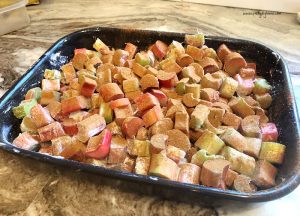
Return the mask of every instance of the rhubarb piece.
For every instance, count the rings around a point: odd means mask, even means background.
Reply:
[[[176,63],[175,59],[169,58],[168,58],[164,60],[159,63],[159,68],[168,73],[173,73],[177,74],[183,69]]]
[[[164,58],[167,52],[168,47],[167,44],[166,44],[163,42],[159,40],[158,40],[152,45],[151,50],[157,58],[161,59]]]
[[[97,78],[95,79],[97,86],[98,86],[97,91],[100,91],[101,86],[105,84],[111,83],[112,81],[112,73],[111,69],[107,69],[102,72],[97,74]],[[83,84],[84,80],[82,79],[82,82],[80,78],[81,78],[79,74],[79,83],[82,84]],[[92,86],[96,84],[92,83],[90,85],[91,87],[89,88],[93,89]],[[93,79],[94,78],[89,76],[85,76],[82,78],[86,77]]]
[[[92,56],[86,61],[85,66],[86,69],[94,73],[96,72],[96,66],[102,63],[102,62],[99,56],[98,55],[94,55]]]
[[[209,112],[208,119],[209,121],[212,125],[213,126],[217,128],[220,126],[221,126],[222,122],[221,122],[225,114],[225,110],[220,108],[212,107],[208,109],[210,109],[210,114]]]
[[[245,137],[246,139],[246,148],[244,149],[244,153],[245,153],[253,157],[258,158],[259,156],[259,154],[261,147],[262,140],[258,138]]]
[[[140,90],[136,90],[138,91],[134,91],[125,93],[125,97],[129,99],[129,101],[133,103],[136,98],[143,94],[144,93]]]
[[[222,79],[221,78],[217,78],[213,77],[210,73],[206,73],[208,74],[205,74],[203,78],[202,77],[200,84],[201,82],[201,87],[204,88],[212,88],[216,90],[220,90],[218,89],[220,88],[222,83]]]
[[[27,91],[27,92],[25,96],[25,100],[34,99],[38,101],[40,100],[41,96],[41,89],[40,87],[37,87],[33,88]]]
[[[238,116],[230,112],[226,112],[223,117],[222,122],[224,124],[228,126],[230,126],[234,128],[236,131],[240,127],[241,121],[242,119]]]
[[[25,116],[22,120],[20,127],[20,128],[22,132],[37,133],[37,128],[35,124],[32,119],[33,118],[28,117],[30,116]]]
[[[102,133],[97,136],[91,138],[88,143],[85,154],[88,157],[98,159],[102,159],[108,156],[110,148],[112,136],[111,132],[109,130],[105,129]]]
[[[38,129],[38,133],[40,137],[41,142],[44,142],[49,141],[58,137],[66,135],[60,123],[58,122],[54,122]]]
[[[153,124],[149,130],[150,131],[152,135],[165,133],[167,131],[173,129],[174,124],[172,120],[169,118],[164,118],[160,120]]]
[[[180,130],[186,134],[190,133],[189,132],[189,115],[187,113],[177,112],[176,112],[175,116],[175,120],[174,129],[176,129]]]
[[[31,151],[35,150],[38,146],[39,140],[35,139],[31,134],[27,132],[24,132],[20,134],[13,140],[12,144],[13,144],[18,147],[27,150],[31,150]]]
[[[92,93],[91,102],[91,109],[98,109],[100,105],[100,97],[99,93],[94,93],[93,95]]]
[[[198,48],[194,46],[188,45],[186,49],[186,54],[190,55],[195,61],[201,61],[201,59],[202,59],[204,55],[204,51],[203,50]]]
[[[243,78],[238,74],[236,74],[234,78],[238,83],[238,87],[236,91],[239,95],[248,95],[252,93],[254,87],[254,83],[252,78],[248,79],[250,78],[245,79]]]
[[[273,123],[265,123],[261,125],[262,139],[265,142],[274,142],[274,141],[276,142],[278,138],[278,131],[276,125]]]
[[[51,123],[54,121],[50,115],[47,109],[43,108],[41,105],[37,104],[33,107],[32,108],[30,112],[31,116],[31,117],[33,121],[38,128],[42,127]]]
[[[138,96],[134,101],[136,105],[138,111],[142,113],[143,112],[152,108],[155,106],[159,106],[159,102],[157,98],[151,94],[149,93],[145,93],[145,94]]]
[[[60,80],[58,79],[53,80],[43,79],[42,82],[42,90],[45,91],[59,91],[60,89]]]
[[[248,79],[246,78],[254,79],[256,74],[256,70],[252,68],[241,68],[239,72],[240,76],[243,78]]]
[[[180,95],[186,94],[185,93],[185,86],[187,82],[188,84],[189,78],[184,78],[180,80],[176,85],[176,92]]]
[[[143,66],[150,65],[150,59],[146,52],[140,52],[139,54],[138,52],[135,56],[135,62],[137,62],[139,64]]]
[[[224,61],[226,56],[230,53],[231,53],[231,50],[224,44],[222,44],[222,46],[221,44],[217,50],[217,54],[219,58],[223,63]]]
[[[77,139],[82,142],[87,142],[89,138],[99,133],[105,128],[106,124],[105,120],[102,116],[98,114],[93,114],[95,115],[90,116],[83,120],[77,123],[78,131],[77,135]]]
[[[252,182],[251,178],[245,175],[238,175],[235,179],[233,184],[233,188],[238,191],[241,192],[248,193],[252,193],[256,191],[257,189],[255,185]]]
[[[64,119],[62,123],[61,123],[64,130],[66,134],[70,135],[71,136],[76,135],[78,132],[77,123],[74,119],[68,118],[66,119]]]
[[[128,147],[128,151],[130,155],[141,157],[146,157],[150,156],[150,142],[147,140],[140,140],[134,139],[133,142],[130,142]]]
[[[76,53],[73,58],[72,61],[72,63],[75,69],[79,70],[83,69],[86,62],[87,62],[88,58],[87,54],[83,53]]]
[[[205,39],[204,34],[200,33],[192,35],[185,35],[185,43],[192,46],[200,47],[204,45],[205,41]]]
[[[107,54],[103,54],[101,57],[101,61],[105,64],[112,64],[113,62],[113,56],[112,52],[111,52]],[[126,63],[126,60],[125,61]],[[124,64],[125,66],[125,63]]]
[[[219,101],[219,92],[211,88],[202,88],[200,92],[201,92],[200,95],[201,99],[206,100],[211,102],[215,102]]]
[[[177,62],[179,66],[183,67],[187,67],[188,66],[195,61],[193,59],[190,55],[186,54],[178,54],[180,55],[176,58],[176,62]]]
[[[201,78],[203,78],[204,74],[204,71],[202,67],[199,63],[191,63],[190,66],[194,67],[195,71],[196,74]]]
[[[149,93],[156,97],[158,100],[161,106],[166,106],[168,98],[162,91],[155,89],[151,89],[151,91]]]
[[[241,130],[244,135],[248,137],[254,137],[258,138],[261,137],[261,131],[259,125],[260,127],[259,119],[260,121],[260,116],[256,115],[250,115],[241,120]]]
[[[177,77],[176,73],[172,72],[167,72],[160,70],[159,69],[157,77],[160,85],[161,87],[170,88],[175,87],[178,81],[178,77]]]
[[[194,107],[198,105],[200,101],[199,99],[194,98],[194,97],[193,93],[187,93],[183,95],[182,100],[183,104],[188,107]]]
[[[186,152],[191,148],[191,144],[189,139],[188,136],[181,131],[177,129],[171,129],[173,130],[166,131],[165,134],[168,135],[168,139],[166,143],[167,145],[171,145],[176,147]]]
[[[128,137],[132,139],[133,138],[137,135],[138,130],[144,126],[144,124],[143,120],[137,117],[128,117],[126,118],[125,118],[122,124],[122,132]]]
[[[123,91],[126,93],[135,91],[139,90],[139,80],[136,78],[132,78],[130,79],[124,80],[123,83]]]
[[[269,108],[270,104],[271,106],[272,100],[272,96],[268,93],[264,93],[266,94],[259,95],[255,95],[255,99],[259,104],[261,107],[261,108],[265,109]]]
[[[109,103],[101,102],[100,104],[99,111],[99,115],[103,117],[104,118],[106,123],[109,123],[113,121],[113,111]]]
[[[223,134],[221,135],[221,139],[228,145],[238,150],[239,151],[243,152],[245,150],[247,143],[247,142],[244,136],[242,136],[239,132],[232,128],[227,128]]]
[[[256,167],[252,178],[255,185],[256,185],[263,188],[268,188],[272,187],[276,185],[275,180],[275,178],[277,174],[277,169],[272,164],[265,160],[260,160],[256,162]]]
[[[188,67],[184,67],[182,70],[182,73],[183,77],[188,78],[189,78],[189,80],[193,83],[199,83],[201,79],[201,77],[196,74],[196,69],[192,66],[186,66]]]
[[[225,179],[225,184],[227,187],[231,187],[233,184],[235,179],[236,179],[239,174],[236,172],[230,169],[228,169]]]
[[[60,93],[56,91],[42,91],[41,93],[41,97],[39,102],[40,102],[41,105],[47,105],[54,101],[59,101],[60,99]]]
[[[267,81],[268,80],[266,80],[262,78],[258,78],[260,79],[256,79],[256,81],[254,83],[253,93],[259,95],[267,93],[271,90],[271,87]]]
[[[129,59],[133,59],[134,56],[137,50],[137,46],[131,43],[126,43],[126,45],[124,49],[126,51],[129,53],[128,58]]]
[[[134,171],[137,174],[143,175],[147,175],[148,173],[148,172],[150,165],[150,157],[137,157],[136,160]]]
[[[148,140],[149,138],[149,131],[144,127],[140,127],[142,128],[139,128],[136,135],[136,139],[141,140]]]
[[[140,82],[140,83],[142,91],[144,91],[148,89],[149,88],[159,88],[159,83],[158,78],[153,75],[149,74],[144,75],[141,79]]]
[[[97,86],[97,82],[94,80],[87,77],[84,77],[83,82],[82,80],[80,94],[86,97],[92,97],[93,94]]]
[[[126,149],[128,144],[127,140],[123,138],[120,136],[112,136],[111,144],[107,162],[110,164],[116,164],[123,163],[125,160],[127,156],[127,151]]]
[[[104,53],[108,51],[109,51],[109,47],[103,42],[98,38],[97,38],[93,45],[93,48],[99,52],[103,54]]]
[[[194,164],[188,163],[184,163],[179,165],[180,170],[178,175],[178,179],[176,179],[180,182],[192,184],[199,184],[200,178],[200,174],[201,168],[198,166]]]
[[[249,176],[252,176],[253,173],[255,168],[255,159],[252,157],[238,151],[233,148],[229,147],[230,146],[225,146],[222,151],[222,155],[226,158],[225,159],[231,162],[231,168],[239,173]]]
[[[207,151],[203,149],[201,149],[195,153],[192,157],[191,159],[191,163],[195,164],[199,166],[202,166],[205,161],[209,160],[222,159],[226,159],[223,156],[219,155],[208,155]]]
[[[198,105],[197,105],[193,112],[192,111],[190,122],[190,127],[194,129],[200,129],[204,122],[208,117],[210,111],[208,107],[200,104]]]
[[[162,154],[152,154],[151,157],[151,161],[149,171],[149,175],[157,176],[171,180],[177,180],[179,169],[176,163],[172,160]]]
[[[204,131],[203,129],[199,129],[195,130],[190,129],[189,134],[189,139],[190,139],[192,143],[196,142],[201,135],[202,135]]]
[[[89,116],[91,115],[87,112],[85,111],[75,111],[77,112],[73,112],[69,114],[69,118],[73,119],[77,122],[79,122],[88,117]]]
[[[63,114],[67,114],[72,112],[79,111],[79,110],[87,108],[88,106],[87,102],[83,96],[75,96],[77,97],[73,97],[66,99],[65,99],[61,101],[61,106],[62,112]]]
[[[113,109],[118,108],[130,105],[130,102],[128,98],[122,98],[112,101],[109,103],[112,110]]]
[[[227,54],[224,60],[224,68],[225,72],[226,72],[231,76],[233,76],[238,73],[240,69],[246,66],[247,64],[245,60],[239,53],[235,52],[232,52]]]
[[[25,100],[21,101],[21,102],[18,106],[13,108],[12,110],[15,117],[19,119],[21,119],[30,114],[32,108],[37,105],[37,103],[36,99],[27,99],[29,100]]]
[[[166,148],[166,142],[168,138],[168,135],[164,134],[158,134],[160,133],[156,134],[151,137],[150,144],[151,144],[150,146],[150,150],[151,154],[157,154],[159,153]]]
[[[238,82],[232,78],[230,77],[226,77],[223,82],[220,89],[220,95],[223,97],[228,98],[230,99],[234,94],[238,87]]]
[[[182,160],[183,160],[186,154],[184,151],[179,148],[176,147],[171,145],[168,145],[166,148],[166,156],[171,159],[175,162],[178,163]]]
[[[61,156],[65,158],[66,159],[68,159],[74,156],[81,151],[82,151],[85,149],[85,145],[77,140],[75,139],[73,139],[69,136],[62,136],[51,140],[52,146],[52,154],[56,156]]]
[[[222,159],[215,159],[213,160],[208,160],[204,162],[201,171],[200,180],[202,184],[209,187],[213,187],[223,189],[225,189],[225,178],[230,165],[230,162],[226,160]]]
[[[200,97],[200,85],[198,84],[186,84],[185,87],[185,93],[193,93],[193,97],[197,99],[201,98]]]
[[[215,134],[207,130],[204,131],[204,132],[199,138],[196,142],[195,145],[196,146],[207,151],[210,154],[217,154],[223,147],[225,145],[223,141]]]
[[[132,69],[133,73],[140,77],[142,77],[147,73],[147,69],[141,65],[135,62],[133,62],[132,67]]]
[[[242,97],[237,97],[239,98],[232,98],[228,104],[235,114],[236,114],[244,118],[247,116],[251,115],[255,115],[255,113],[251,106],[248,105]]]
[[[118,125],[122,125],[123,122],[125,118],[129,117],[133,115],[133,111],[131,105],[127,105],[129,106],[119,107],[121,108],[115,108],[114,111],[115,116],[115,120]]]
[[[278,164],[282,164],[284,157],[286,146],[282,144],[274,142],[262,142],[261,148],[259,156],[259,159],[266,160],[272,163]]]
[[[125,97],[124,96],[124,94],[120,88],[116,83],[109,83],[102,85],[100,88],[100,93],[103,98],[105,102],[111,102],[109,101],[114,100]]]
[[[204,58],[199,61],[199,62],[203,69],[205,73],[211,73],[215,72],[219,70],[219,66],[217,62],[216,63],[215,59],[208,57],[204,57]]]
[[[163,118],[164,117],[161,109],[159,105],[157,105],[147,111],[142,117],[143,121],[144,121],[145,125],[146,128],[150,127],[152,125]]]
[[[60,71],[53,69],[54,70],[47,69],[44,71],[44,75],[45,79],[52,80],[56,80],[56,79],[60,80],[61,79],[61,75]]]
[[[117,66],[124,66],[124,64],[127,59],[129,55],[129,53],[127,51],[119,49],[118,49],[114,52],[113,56],[112,63]]]
[[[76,79],[76,73],[72,63],[68,63],[64,65],[61,67],[62,73],[63,71],[63,76],[66,83],[70,83],[75,77]]]

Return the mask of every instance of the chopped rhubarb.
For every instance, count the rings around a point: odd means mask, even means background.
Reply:
[[[59,91],[60,89],[60,81],[61,80],[57,79],[52,80],[44,79],[42,81],[42,90],[47,91]]]
[[[114,100],[125,97],[124,96],[124,94],[120,88],[116,83],[109,83],[102,85],[100,88],[100,93],[103,98],[105,102],[111,102],[109,101]]]
[[[54,122],[38,129],[38,131],[40,138],[41,142],[44,142],[49,141],[58,137],[65,135],[65,133],[60,123],[58,122]]]
[[[101,134],[95,137],[93,137],[89,140],[88,145],[86,149],[85,155],[88,157],[94,158],[97,159],[102,159],[106,157],[109,153],[111,143],[112,135],[110,131],[106,129],[101,133]]]
[[[19,136],[14,139],[12,143],[16,146],[23,149],[28,150],[34,150],[39,142],[38,140],[33,137],[30,133],[26,132],[19,134]]]
[[[166,55],[168,47],[167,44],[166,44],[163,42],[159,40],[157,40],[153,45],[151,49],[151,50],[154,54],[154,55],[160,59],[164,58],[165,54]]]
[[[84,79],[81,85],[81,89],[80,91],[81,95],[85,96],[86,97],[92,97],[93,94],[97,86],[97,82],[94,80],[87,77],[84,77]]]
[[[136,105],[138,111],[142,113],[143,112],[157,105],[159,105],[159,102],[157,98],[151,94],[150,93],[146,93],[137,97],[134,101]]]
[[[51,123],[54,121],[50,115],[50,114],[47,109],[42,107],[41,105],[37,104],[31,109],[31,117],[34,122],[38,128],[42,127]]]
[[[66,119],[64,119],[62,123],[62,126],[66,134],[70,135],[71,136],[76,135],[78,132],[77,123],[74,119],[68,118]]]
[[[124,49],[126,51],[129,53],[128,59],[132,59],[134,56],[137,50],[137,46],[131,43],[126,43],[126,45]]]
[[[122,124],[122,132],[129,138],[134,138],[137,134],[138,130],[144,126],[144,124],[143,120],[137,117],[129,117],[125,118]]]
[[[278,138],[278,131],[276,125],[273,123],[266,123],[261,125],[262,139],[264,142],[268,142],[268,141],[270,142],[274,141],[276,142]]]
[[[111,109],[119,108],[124,106],[128,106],[130,103],[129,99],[127,98],[121,98],[110,102],[110,105]]]
[[[157,105],[147,111],[143,116],[144,117],[142,117],[146,127],[148,127],[152,125],[163,118],[164,117],[161,109],[159,105]]]
[[[178,81],[178,77],[177,77],[176,73],[172,72],[167,72],[160,70],[158,73],[157,77],[159,81],[159,83],[161,87],[170,88],[175,87]]]
[[[72,98],[65,99],[61,101],[62,111],[63,114],[71,113],[72,112],[79,111],[79,110],[87,108],[87,103],[84,97],[82,96],[76,96],[74,97],[70,97]]]

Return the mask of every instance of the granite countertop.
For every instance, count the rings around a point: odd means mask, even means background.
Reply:
[[[107,26],[193,33],[199,31],[203,32],[208,35],[228,36],[253,40],[267,45],[278,51],[287,61],[295,91],[298,106],[300,103],[300,27],[294,14],[271,14],[264,16],[250,10],[197,4],[174,1],[149,1],[127,0],[123,1],[107,0],[100,1],[94,0],[82,0],[78,1],[62,0],[58,1],[50,0],[43,0],[41,5],[27,7],[31,20],[31,25],[25,28],[0,37],[0,82],[1,94],[36,61],[51,44],[64,35],[83,28],[98,26]],[[133,192],[144,190],[136,184],[85,173],[78,172],[35,161],[30,159],[16,156],[0,150],[0,215],[145,215],[270,215],[274,216],[286,214],[293,215],[300,212],[300,187],[284,198],[266,203],[250,204],[225,201],[217,201],[211,206],[190,203],[178,202],[143,192]]]

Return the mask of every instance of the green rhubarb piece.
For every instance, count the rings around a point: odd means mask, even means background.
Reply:
[[[236,114],[242,117],[243,118],[250,115],[255,115],[255,113],[251,106],[250,107],[242,97],[237,97],[239,98],[233,98],[228,104],[235,114]]]
[[[223,82],[220,89],[220,95],[225,98],[231,98],[234,94],[238,87],[238,82],[232,78],[230,77],[226,77]]]
[[[268,93],[264,93],[266,94],[259,95],[255,95],[255,100],[257,100],[257,101],[263,109],[266,109],[271,105],[272,101],[272,96]]]
[[[37,87],[33,88],[29,90],[28,91],[26,94],[26,95],[30,94],[31,96],[31,98],[33,98],[37,100],[38,101],[41,97],[41,93],[42,91],[40,87]]]
[[[205,48],[206,57],[212,58],[216,60],[218,60],[218,57],[216,51],[212,48],[207,48],[206,50]]]
[[[268,80],[262,79],[264,78],[260,78],[258,79],[254,82],[254,84],[253,93],[256,94],[261,94],[268,93],[270,91],[271,87],[267,81]]]
[[[37,128],[35,124],[30,117],[26,116],[22,119],[22,121],[20,127],[20,128],[22,132],[37,133]]]
[[[199,138],[196,142],[195,145],[201,149],[207,150],[206,151],[210,154],[217,154],[223,147],[225,145],[223,141],[215,134],[210,131],[206,130],[204,132]]]
[[[81,84],[83,83],[85,77],[95,80],[97,80],[97,77],[90,73],[86,71],[80,71],[78,74],[78,83]]]
[[[190,78],[184,78],[182,79],[177,83],[176,88],[176,92],[180,95],[186,94],[185,93],[185,84],[188,83],[189,79]]]
[[[53,69],[55,70],[46,69],[44,73],[45,80],[46,79],[52,80],[57,79],[61,79],[61,75],[60,71]]]
[[[198,151],[192,156],[191,163],[195,164],[199,166],[201,166],[204,162],[208,160],[221,159],[225,159],[224,156],[220,155],[209,155],[207,151],[203,149],[202,149]]]
[[[99,52],[100,50],[108,48],[107,45],[105,45],[98,37],[93,45],[93,48]]]
[[[102,101],[99,108],[99,113],[105,120],[107,124],[113,121],[113,111],[110,106],[109,103],[104,103],[106,102]]]
[[[262,142],[261,148],[259,156],[259,159],[264,159],[272,163],[279,164],[281,164],[283,161],[285,150],[286,146],[282,144],[274,142]]]
[[[216,90],[220,90],[219,89],[222,83],[222,78],[220,78],[212,76],[212,74],[208,73],[206,74],[202,77],[200,84],[201,82],[201,87],[204,88],[212,88]]]
[[[192,35],[185,35],[185,40],[186,44],[194,46],[199,47],[203,46],[205,43],[205,38],[204,34],[200,33]]]
[[[196,99],[200,99],[200,90],[201,86],[198,84],[186,84],[185,87],[185,93],[193,93],[194,98]]]
[[[200,104],[196,106],[196,107],[192,113],[190,118],[190,128],[196,129],[200,129],[203,124],[208,117],[208,116],[210,112],[209,108],[206,106]]]
[[[140,140],[134,139],[132,145],[129,146],[129,150],[130,154],[135,156],[142,157],[146,157],[150,156],[150,141],[148,140]]]
[[[231,165],[231,167],[233,170],[245,175],[250,176],[253,174],[255,167],[255,159],[252,157],[238,151],[231,147],[227,146],[225,146],[222,151],[222,155],[224,156],[226,160],[230,161]]]
[[[145,53],[137,53],[135,56],[135,61],[141,65],[143,66],[150,65],[150,60],[149,56]]]
[[[23,100],[20,104],[19,106],[15,107],[12,109],[13,113],[16,118],[21,119],[30,114],[30,112],[31,108],[37,104],[37,103],[36,99],[30,99],[28,100]]]

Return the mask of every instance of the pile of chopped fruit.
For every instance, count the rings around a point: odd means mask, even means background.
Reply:
[[[202,34],[186,35],[183,43],[174,41],[169,45],[159,40],[143,51],[131,43],[127,43],[124,49],[112,49],[98,38],[93,45],[94,51],[83,48],[75,49],[73,59],[58,70],[45,69],[41,86],[30,89],[21,103],[13,109],[14,115],[21,120],[21,134],[12,142],[17,147],[94,165],[144,175],[151,175],[175,181],[224,189],[230,188],[243,192],[250,192],[274,186],[277,170],[275,166],[283,162],[285,146],[277,142],[278,132],[274,123],[269,122],[266,109],[270,106],[272,98],[269,92],[271,88],[267,81],[256,74],[256,64],[247,62],[240,54],[231,50],[224,44],[215,50],[204,45],[205,39]]]

